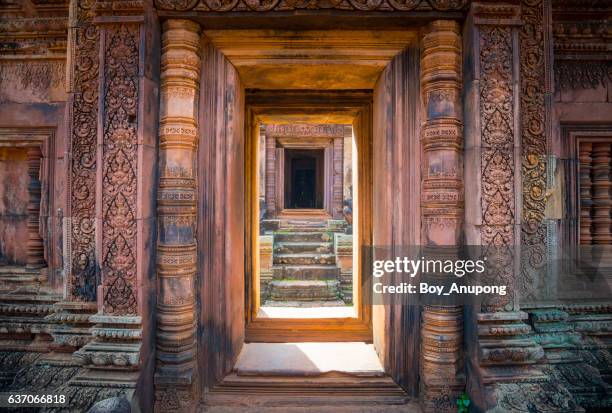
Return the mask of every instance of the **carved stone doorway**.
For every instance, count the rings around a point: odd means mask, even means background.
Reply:
[[[309,149],[287,149],[284,156],[285,166],[284,171],[285,191],[285,206],[289,209],[323,209],[324,173],[324,154],[323,150]]]
[[[421,158],[437,151],[457,151],[455,142],[428,146],[424,152],[421,143],[421,125],[424,119],[439,115],[434,106],[421,115],[421,82],[432,87],[438,79],[421,73],[420,28],[398,30],[362,30],[346,32],[341,30],[290,32],[258,30],[202,30],[199,48],[190,44],[190,56],[182,61],[195,63],[199,83],[190,94],[168,80],[169,89],[162,88],[162,130],[175,131],[175,123],[185,122],[185,111],[174,113],[176,120],[164,112],[164,99],[177,101],[177,108],[185,107],[190,98],[196,113],[188,126],[199,125],[197,156],[193,161],[168,150],[160,156],[172,155],[177,166],[172,169],[172,185],[180,185],[183,171],[197,177],[198,199],[195,208],[199,210],[197,228],[197,245],[193,241],[197,261],[193,277],[197,298],[196,321],[184,316],[177,327],[175,314],[168,308],[168,318],[162,310],[157,331],[168,332],[168,341],[183,342],[178,331],[189,330],[191,323],[197,323],[197,357],[181,356],[179,364],[198,369],[202,387],[220,395],[246,391],[251,382],[231,381],[235,363],[245,343],[267,341],[364,341],[373,343],[390,385],[401,387],[407,396],[414,397],[419,394],[419,372],[423,358],[431,360],[429,370],[437,368],[435,343],[423,350],[433,356],[420,355],[421,309],[416,305],[393,308],[387,305],[366,305],[367,285],[358,258],[355,284],[363,293],[355,298],[358,315],[349,319],[321,320],[282,320],[262,321],[257,318],[256,277],[259,200],[257,193],[257,136],[261,124],[322,123],[352,125],[362,155],[356,158],[361,175],[356,186],[358,235],[356,250],[367,245],[418,245],[431,226],[421,227],[421,199],[430,199],[421,191]],[[442,42],[451,52],[451,89],[454,94],[459,37],[456,23],[443,21],[427,29],[437,33],[426,46],[436,52],[435,42]],[[173,61],[172,46],[185,50],[183,39],[200,31],[175,19],[173,24],[166,23],[163,50],[167,50],[168,61]],[[431,197],[431,215],[447,211],[433,208],[436,204],[435,192]],[[431,324],[423,334],[438,334],[437,329],[446,327]],[[374,395],[357,386],[351,396]],[[446,125],[441,121],[430,128],[433,134]],[[453,95],[449,92],[431,100],[432,104]],[[444,139],[456,138],[455,130],[450,128]],[[171,78],[173,72],[164,73],[162,63],[162,79]],[[329,75],[332,64],[334,73],[347,73],[340,77]],[[267,211],[278,211],[278,206],[266,205]],[[461,312],[453,312],[452,326]],[[441,190],[432,183],[431,192]],[[435,313],[431,319],[436,320],[442,316]]]

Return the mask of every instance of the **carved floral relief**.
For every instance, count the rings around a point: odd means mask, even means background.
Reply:
[[[137,126],[139,31],[139,26],[124,24],[107,29],[105,41],[106,45],[104,70],[105,74],[103,167],[102,198],[102,275],[104,290],[104,311],[109,314],[124,315],[137,313],[136,268],[136,245],[137,223],[136,219],[137,183]]]

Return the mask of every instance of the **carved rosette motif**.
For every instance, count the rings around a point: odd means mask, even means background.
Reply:
[[[428,247],[447,247],[449,259],[456,258],[461,239],[463,216],[463,165],[462,161],[463,131],[460,97],[462,88],[460,27],[457,22],[439,20],[431,23],[422,41],[421,70],[421,85],[425,103],[426,121],[422,128],[421,141],[423,152],[423,175],[421,195],[423,243]],[[423,411],[453,412],[456,408],[455,400],[463,389],[461,345],[463,339],[462,308],[457,306],[428,306],[423,307],[421,331],[421,366]]]
[[[122,24],[105,29],[104,72],[104,115],[102,193],[102,272],[104,313],[115,315],[135,315],[138,311],[137,301],[136,256],[137,227],[136,214],[137,186],[137,117],[139,58],[139,33],[140,29],[138,25]]]
[[[195,235],[196,221],[196,207],[195,152],[197,144],[196,105],[199,86],[200,60],[200,28],[198,24],[188,20],[172,19],[164,22],[162,40],[160,122],[160,176],[157,201],[159,232],[157,251],[157,277],[158,281],[157,316],[157,362],[155,384],[156,411],[166,411],[170,408],[186,412],[193,401],[193,388],[195,368],[195,278],[197,259],[197,248]]]
[[[522,152],[521,159],[523,194],[521,235],[521,270],[518,287],[524,299],[533,299],[538,287],[537,281],[542,278],[547,257],[546,246],[546,228],[544,222],[546,183],[546,120],[545,95],[547,82],[545,72],[544,0],[524,0],[521,5],[521,17],[524,23],[519,33],[520,47],[520,84],[521,140]]]
[[[76,26],[70,29],[70,51],[72,58],[70,85],[72,97],[70,136],[71,142],[70,200],[71,226],[69,235],[70,261],[68,287],[68,298],[72,300],[85,301],[96,301],[97,278],[95,256],[95,210],[97,161],[96,157],[98,108],[99,30],[91,21],[91,2],[76,2]]]
[[[497,282],[507,286],[508,295],[491,297],[483,303],[483,311],[512,310],[514,275],[514,249],[515,239],[514,232],[515,214],[514,191],[515,174],[514,161],[514,99],[512,91],[513,71],[512,33],[510,27],[482,26],[479,32],[480,66],[480,92],[481,143],[482,149],[481,156],[482,196],[481,200],[482,216],[481,241],[490,256],[488,262],[488,272]]]

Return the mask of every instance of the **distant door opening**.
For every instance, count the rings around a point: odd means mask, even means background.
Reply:
[[[320,149],[311,150],[299,149],[286,149],[285,158],[285,206],[289,209],[322,209],[324,196],[323,186],[324,176],[323,172],[324,158],[324,150]]]

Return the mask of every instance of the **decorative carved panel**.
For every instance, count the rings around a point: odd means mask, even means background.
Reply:
[[[193,10],[209,12],[248,12],[285,11],[305,9],[327,9],[369,11],[391,11],[434,10],[443,11],[460,10],[467,4],[467,0],[308,0],[230,0],[156,0],[155,3],[158,9],[165,10],[182,11]]]
[[[71,222],[67,245],[69,249],[66,254],[69,260],[68,298],[72,300],[95,301],[98,282],[95,252],[95,209],[97,158],[96,159],[98,106],[99,30],[91,21],[91,10],[87,7],[89,3],[79,2],[76,8],[76,26],[70,30],[70,51],[74,64],[71,69],[70,86],[72,97],[70,120],[70,142],[71,151],[69,211]]]
[[[485,246],[492,246],[491,253],[497,253],[494,260],[489,260],[489,274],[499,283],[508,286],[509,293],[504,296],[491,297],[483,306],[484,311],[499,310],[505,308],[512,309],[514,277],[513,248],[515,241],[514,227],[515,221],[515,204],[514,199],[515,177],[514,148],[515,141],[514,122],[513,68],[512,28],[507,26],[481,26],[479,33],[480,67],[480,79],[481,159],[482,193],[481,203],[482,213],[481,242]]]
[[[555,17],[552,29],[555,62],[554,63],[554,81],[557,89],[589,89],[607,85],[608,81],[612,79],[612,54],[610,48],[610,33],[612,33],[612,3],[605,1],[595,2],[576,2],[571,12],[565,10],[562,3],[554,1]],[[538,7],[527,7],[526,11],[531,11],[534,18],[527,21],[529,27],[533,26],[541,31],[542,27],[541,13],[537,13]],[[541,1],[534,4],[541,9]],[[589,16],[580,18],[580,13]]]
[[[521,7],[521,17],[524,23],[519,32],[520,50],[520,109],[522,154],[521,155],[521,167],[523,194],[521,236],[521,269],[518,287],[524,299],[531,299],[536,292],[540,281],[544,277],[545,265],[547,259],[546,242],[546,227],[544,221],[547,182],[546,171],[547,142],[546,135],[547,110],[544,97],[550,88],[546,68],[546,49],[548,41],[544,18],[549,4],[544,0],[523,1]]]
[[[104,313],[116,315],[132,315],[137,313],[136,245],[137,237],[136,205],[137,193],[137,117],[139,54],[139,25],[122,24],[105,29],[104,72],[104,123],[103,146],[102,199],[102,261],[101,266],[104,295]]]
[[[66,97],[64,85],[66,70],[66,51],[68,35],[68,11],[67,2],[56,2],[43,4],[19,1],[12,5],[0,3],[0,101],[35,102],[64,101]]]

